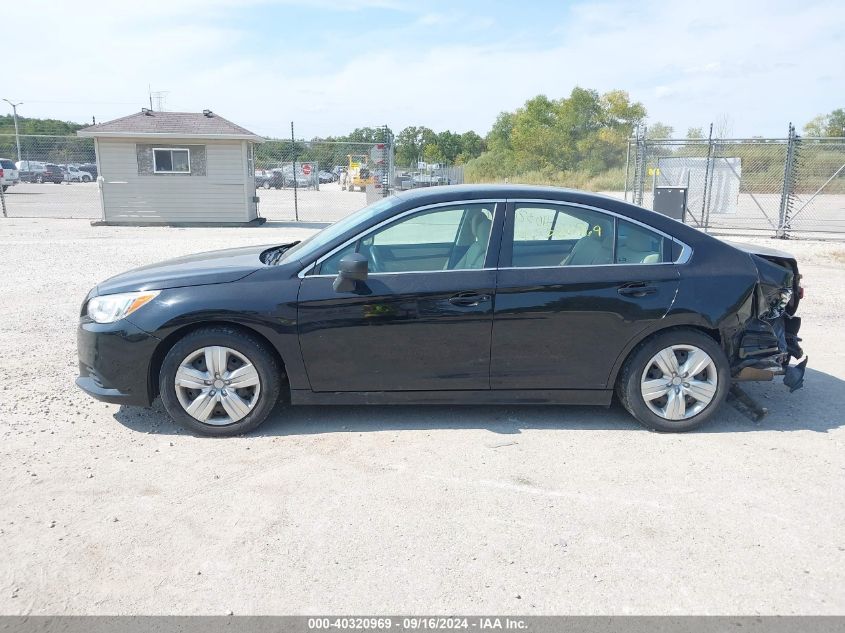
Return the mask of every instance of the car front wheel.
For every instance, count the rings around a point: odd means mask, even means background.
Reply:
[[[626,362],[617,384],[617,394],[624,407],[643,425],[656,431],[679,432],[691,430],[707,422],[715,413],[726,398],[731,382],[729,362],[720,345],[705,333],[691,329],[679,329],[658,334],[648,339],[635,350]]]
[[[174,421],[191,430],[204,435],[221,436],[239,435],[255,429],[268,417],[279,397],[283,374],[277,358],[257,339],[237,329],[225,327],[209,327],[194,331],[177,342],[167,354],[163,362],[159,378],[159,387],[163,405]]]

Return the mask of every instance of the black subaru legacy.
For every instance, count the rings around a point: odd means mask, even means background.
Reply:
[[[514,185],[433,187],[388,197],[351,215],[302,242],[232,249],[187,256],[126,272],[98,284],[83,301],[78,332],[79,386],[98,400],[147,407],[159,395],[172,418],[197,433],[234,436],[256,428],[278,404],[409,404],[548,403],[610,405],[614,393],[629,412],[646,427],[663,431],[687,431],[714,417],[734,382],[782,377],[791,391],[801,386],[806,361],[790,366],[791,359],[801,360],[796,311],[802,294],[796,260],[783,252],[730,245],[676,221],[620,200],[579,191]]]

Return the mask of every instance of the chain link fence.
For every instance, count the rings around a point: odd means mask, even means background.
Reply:
[[[381,138],[372,142],[314,141],[271,139],[254,146],[249,167],[257,189],[259,215],[271,221],[333,222],[379,198],[387,195],[394,190],[393,139],[387,127],[381,129]],[[99,175],[93,139],[73,136],[19,136],[21,159],[17,160],[17,141],[14,134],[0,135],[0,158],[14,165],[15,180],[9,179],[3,197],[7,217],[87,218],[97,220],[102,218],[101,200],[97,180]]]
[[[623,192],[608,192],[652,209],[656,187],[687,187],[686,222],[707,231],[784,236],[845,234],[845,138],[803,138],[791,128],[786,138],[715,139],[649,139],[641,135],[629,141]],[[258,190],[259,214],[271,221],[333,222],[385,195],[407,189],[463,182],[463,168],[437,165],[394,166],[394,139],[387,128],[382,128],[381,137],[367,142],[270,139],[254,148],[250,167]],[[15,162],[18,182],[9,182],[3,200],[8,217],[102,218],[102,211],[97,181],[98,173],[93,139],[73,136],[20,136],[20,161],[15,134],[0,135],[0,160]]]
[[[653,208],[655,190],[661,187],[682,187],[687,189],[686,222],[707,231],[770,235],[786,237],[810,233],[845,234],[845,139],[801,138],[791,126],[787,138],[717,139],[650,139],[640,136],[629,142],[624,198],[648,208]]]
[[[4,169],[5,204],[7,217],[101,218],[101,214],[98,190],[96,183],[98,173],[93,139],[64,136],[20,136],[20,160],[18,160],[17,140],[14,134],[0,136],[0,157],[4,164],[12,163],[16,169]],[[10,179],[8,172],[17,173],[16,180]]]

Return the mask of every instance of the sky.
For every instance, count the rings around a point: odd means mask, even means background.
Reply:
[[[148,91],[166,91],[164,109],[178,111],[212,110],[264,136],[288,137],[294,120],[297,139],[344,134],[357,127],[387,124],[396,132],[409,125],[486,134],[499,112],[513,110],[538,93],[560,99],[577,86],[603,91],[622,89],[646,106],[650,121],[671,124],[678,135],[718,120],[731,136],[785,136],[790,120],[800,127],[815,115],[845,106],[845,3],[841,0],[697,0],[579,1],[371,0],[86,0],[83,12],[60,9],[59,1],[42,0],[36,16],[29,2],[4,2],[3,63],[0,67],[0,97],[22,102],[20,115],[85,122],[115,119],[149,105]]]

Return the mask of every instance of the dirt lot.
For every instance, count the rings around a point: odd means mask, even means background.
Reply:
[[[842,314],[845,303],[845,248],[841,244],[794,242],[786,244],[800,256],[807,294],[803,307],[805,347],[811,359],[805,389],[790,396],[781,384],[754,385],[748,390],[772,410],[768,418],[756,425],[727,407],[709,428],[687,435],[659,435],[642,430],[620,408],[500,407],[293,408],[283,412],[250,437],[217,440],[188,436],[169,423],[158,404],[150,411],[96,403],[76,389],[75,325],[82,298],[96,281],[125,269],[180,254],[235,245],[289,241],[309,233],[297,228],[227,229],[91,228],[86,220],[0,220],[0,248],[6,273],[0,279],[0,577],[0,614],[448,613],[842,614],[845,610],[845,504],[841,503],[845,482],[845,380]]]

